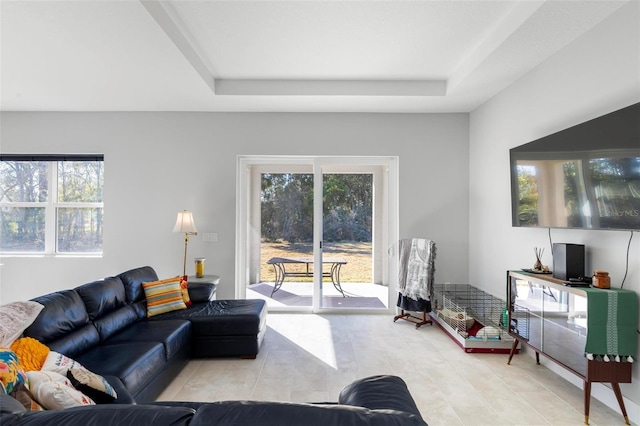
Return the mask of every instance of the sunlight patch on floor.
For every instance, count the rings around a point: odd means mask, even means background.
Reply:
[[[285,317],[286,321],[275,321],[269,324],[271,329],[320,361],[333,369],[337,369],[338,365],[337,360],[333,333],[331,324],[328,319],[315,315],[299,314],[305,316],[304,326],[301,330],[300,324],[296,319],[296,315],[289,315]]]

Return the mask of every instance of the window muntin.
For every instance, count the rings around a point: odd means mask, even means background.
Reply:
[[[104,170],[102,156],[94,156],[90,158],[69,156],[40,159],[36,156],[26,159],[19,156],[2,155],[0,159],[0,251],[4,254],[102,254],[104,205],[103,198]]]

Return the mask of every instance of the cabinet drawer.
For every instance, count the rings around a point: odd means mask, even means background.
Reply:
[[[625,362],[611,362],[593,361],[587,360],[587,371],[586,380],[590,382],[606,382],[631,383],[632,373],[632,367],[633,363]]]

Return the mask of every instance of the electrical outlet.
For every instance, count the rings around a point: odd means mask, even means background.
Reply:
[[[202,241],[205,242],[217,242],[218,240],[218,233],[203,233],[202,236]]]

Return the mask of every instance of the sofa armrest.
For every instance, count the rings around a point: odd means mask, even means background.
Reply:
[[[338,400],[340,404],[352,405],[356,406],[365,407],[374,410],[393,410],[405,412],[417,415],[421,418],[421,415],[408,389],[406,384],[400,377],[387,375],[380,375],[364,378],[356,381],[345,387],[340,393]]]
[[[114,389],[117,395],[116,401],[113,401],[114,404],[135,404],[135,400],[129,391],[118,377],[106,375],[107,376],[103,376]]]
[[[215,299],[215,295],[217,287],[217,285],[212,283],[199,283],[188,283],[188,291],[190,299],[194,303],[205,303]]]

